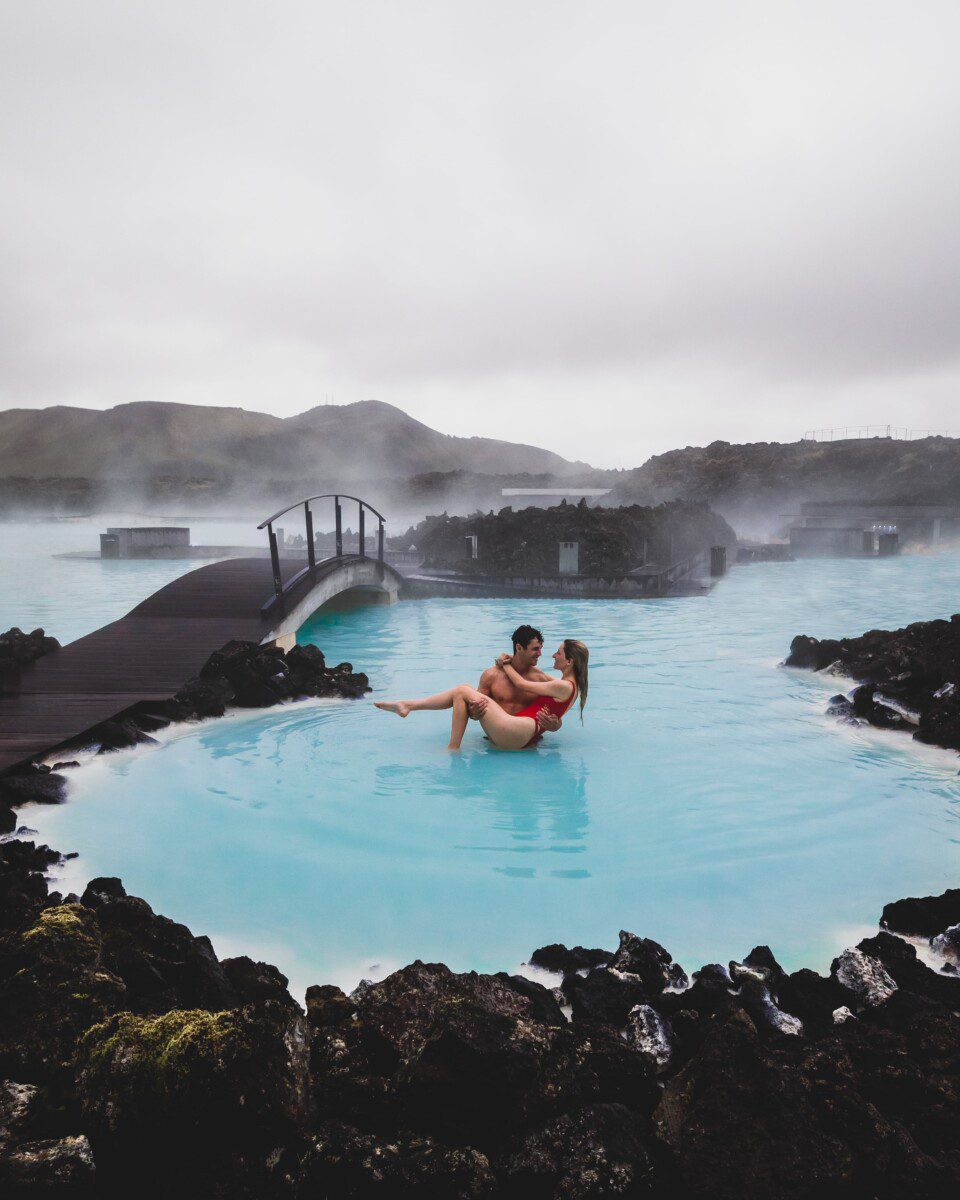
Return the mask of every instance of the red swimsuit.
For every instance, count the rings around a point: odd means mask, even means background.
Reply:
[[[529,742],[523,747],[526,748],[538,742],[542,736],[542,731],[537,723],[538,714],[546,708],[558,717],[562,717],[572,704],[577,694],[577,686],[575,682],[569,700],[563,701],[550,697],[539,696],[514,716],[530,718],[535,722],[535,731]]]

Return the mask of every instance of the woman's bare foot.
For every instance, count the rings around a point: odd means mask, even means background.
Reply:
[[[381,710],[394,713],[402,718],[406,718],[410,711],[406,703],[402,701],[383,701],[379,702],[375,702],[375,707]]]

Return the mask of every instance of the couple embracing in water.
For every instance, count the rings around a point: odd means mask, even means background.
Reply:
[[[489,740],[498,748],[514,750],[536,745],[543,733],[559,730],[563,715],[579,696],[581,716],[587,698],[589,653],[585,644],[575,639],[564,639],[554,655],[553,664],[560,677],[546,675],[537,665],[543,649],[543,635],[530,625],[521,625],[512,636],[513,654],[500,654],[493,667],[484,671],[476,688],[463,684],[423,699],[377,702],[376,707],[406,718],[411,712],[453,709],[449,750],[459,750],[468,720],[477,718]]]

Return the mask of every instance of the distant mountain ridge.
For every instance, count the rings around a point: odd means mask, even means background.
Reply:
[[[761,443],[733,444],[719,440],[705,447],[686,447],[655,456],[639,467],[620,476],[609,499],[610,503],[658,503],[680,497],[693,501],[705,501],[732,522],[773,531],[792,508],[807,500],[836,500],[960,504],[960,438],[932,437],[914,440],[879,438],[827,442]]]
[[[365,401],[343,406],[320,406],[288,419],[240,409],[164,403],[129,403],[105,411],[65,407],[0,411],[0,513],[103,512],[134,500],[153,512],[270,510],[310,492],[343,490],[373,497],[405,518],[444,511],[464,513],[503,507],[502,487],[603,486],[613,490],[601,503],[653,505],[675,499],[706,502],[745,533],[776,533],[803,500],[869,500],[960,504],[960,438],[934,437],[909,441],[880,438],[826,442],[715,443],[660,453],[633,470],[599,470],[538,447],[493,439],[444,435],[385,402]]]
[[[315,477],[337,486],[377,477],[402,478],[426,473],[464,470],[494,474],[545,472],[562,476],[588,469],[545,449],[494,439],[445,435],[412,418],[394,406],[373,400],[340,406],[321,406],[287,419],[238,409],[149,402],[125,404],[106,410],[61,407],[0,411],[0,477],[55,478],[141,482],[160,477],[214,480],[221,484],[256,488],[264,483]]]

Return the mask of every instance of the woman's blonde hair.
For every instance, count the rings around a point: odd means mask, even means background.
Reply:
[[[589,650],[583,642],[576,639],[565,639],[563,643],[564,655],[572,662],[574,679],[579,692],[581,723],[583,719],[583,710],[587,699],[588,685],[588,672]]]

